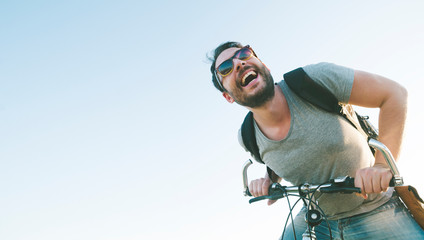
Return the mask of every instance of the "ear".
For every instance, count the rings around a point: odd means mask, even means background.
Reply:
[[[234,101],[234,99],[230,96],[228,92],[223,92],[222,94],[225,99],[230,103],[233,103]]]

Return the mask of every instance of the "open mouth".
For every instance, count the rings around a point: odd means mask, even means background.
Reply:
[[[243,76],[241,82],[242,87],[245,87],[246,86],[251,82],[257,78],[258,74],[254,71],[252,71],[254,70],[250,71]]]

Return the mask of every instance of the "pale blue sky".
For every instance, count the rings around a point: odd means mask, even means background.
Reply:
[[[270,69],[276,81],[280,80],[283,73],[303,65],[325,61],[380,74],[401,83],[410,91],[410,109],[404,149],[400,165],[401,171],[409,181],[424,191],[420,173],[415,166],[423,158],[420,153],[424,116],[421,100],[423,86],[422,59],[424,52],[424,3],[420,1],[294,1],[176,1],[1,1],[0,9],[0,239],[14,240],[33,239],[121,239],[276,239],[280,232],[286,215],[283,203],[268,207],[264,204],[250,205],[242,195],[241,166],[249,156],[238,146],[236,133],[247,110],[234,104],[229,105],[212,86],[206,54],[219,44],[229,40],[250,44]],[[251,178],[263,175],[263,166],[252,166]],[[376,121],[376,111],[361,110],[371,115]]]

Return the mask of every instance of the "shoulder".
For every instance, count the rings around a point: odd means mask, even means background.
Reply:
[[[322,63],[313,64],[302,67],[308,76],[313,80],[319,84],[323,86],[332,92],[337,98],[340,102],[347,103],[350,97],[351,90],[353,85],[355,71],[351,68],[346,67],[332,63],[324,62],[320,62]]]
[[[353,69],[332,63],[326,62],[319,62],[321,63],[307,65],[303,67],[302,67],[307,74],[312,78],[320,78],[339,77],[337,78],[343,77],[347,77],[353,79],[354,74],[354,70]]]

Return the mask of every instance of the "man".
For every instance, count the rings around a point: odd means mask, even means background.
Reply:
[[[267,195],[270,183],[283,179],[295,184],[307,182],[317,184],[327,181],[332,178],[348,175],[355,177],[355,186],[361,188],[362,195],[325,194],[317,197],[320,206],[331,220],[339,223],[349,220],[349,228],[333,229],[347,239],[349,235],[360,238],[373,239],[386,239],[390,236],[399,239],[424,239],[424,233],[407,212],[389,186],[392,175],[381,153],[376,153],[375,160],[364,137],[344,119],[336,114],[326,112],[303,100],[290,90],[284,81],[275,84],[269,71],[249,46],[244,46],[236,42],[226,42],[215,49],[211,69],[213,83],[229,103],[235,102],[245,107],[253,113],[256,137],[262,159],[272,171],[270,176],[267,172],[264,178],[250,182],[249,189],[254,197]],[[379,122],[379,140],[390,149],[395,159],[399,158],[406,116],[407,102],[407,91],[397,83],[384,77],[327,63],[304,66],[304,71],[315,81],[329,90],[338,98],[339,102],[380,109]],[[404,213],[403,217],[397,216],[395,221],[387,209],[400,208]],[[301,225],[305,226],[303,216],[297,215],[295,222],[296,228]],[[393,223],[405,224],[399,230]],[[239,131],[239,143],[245,148]],[[366,221],[373,223],[362,224]],[[318,235],[321,230],[317,228]]]

